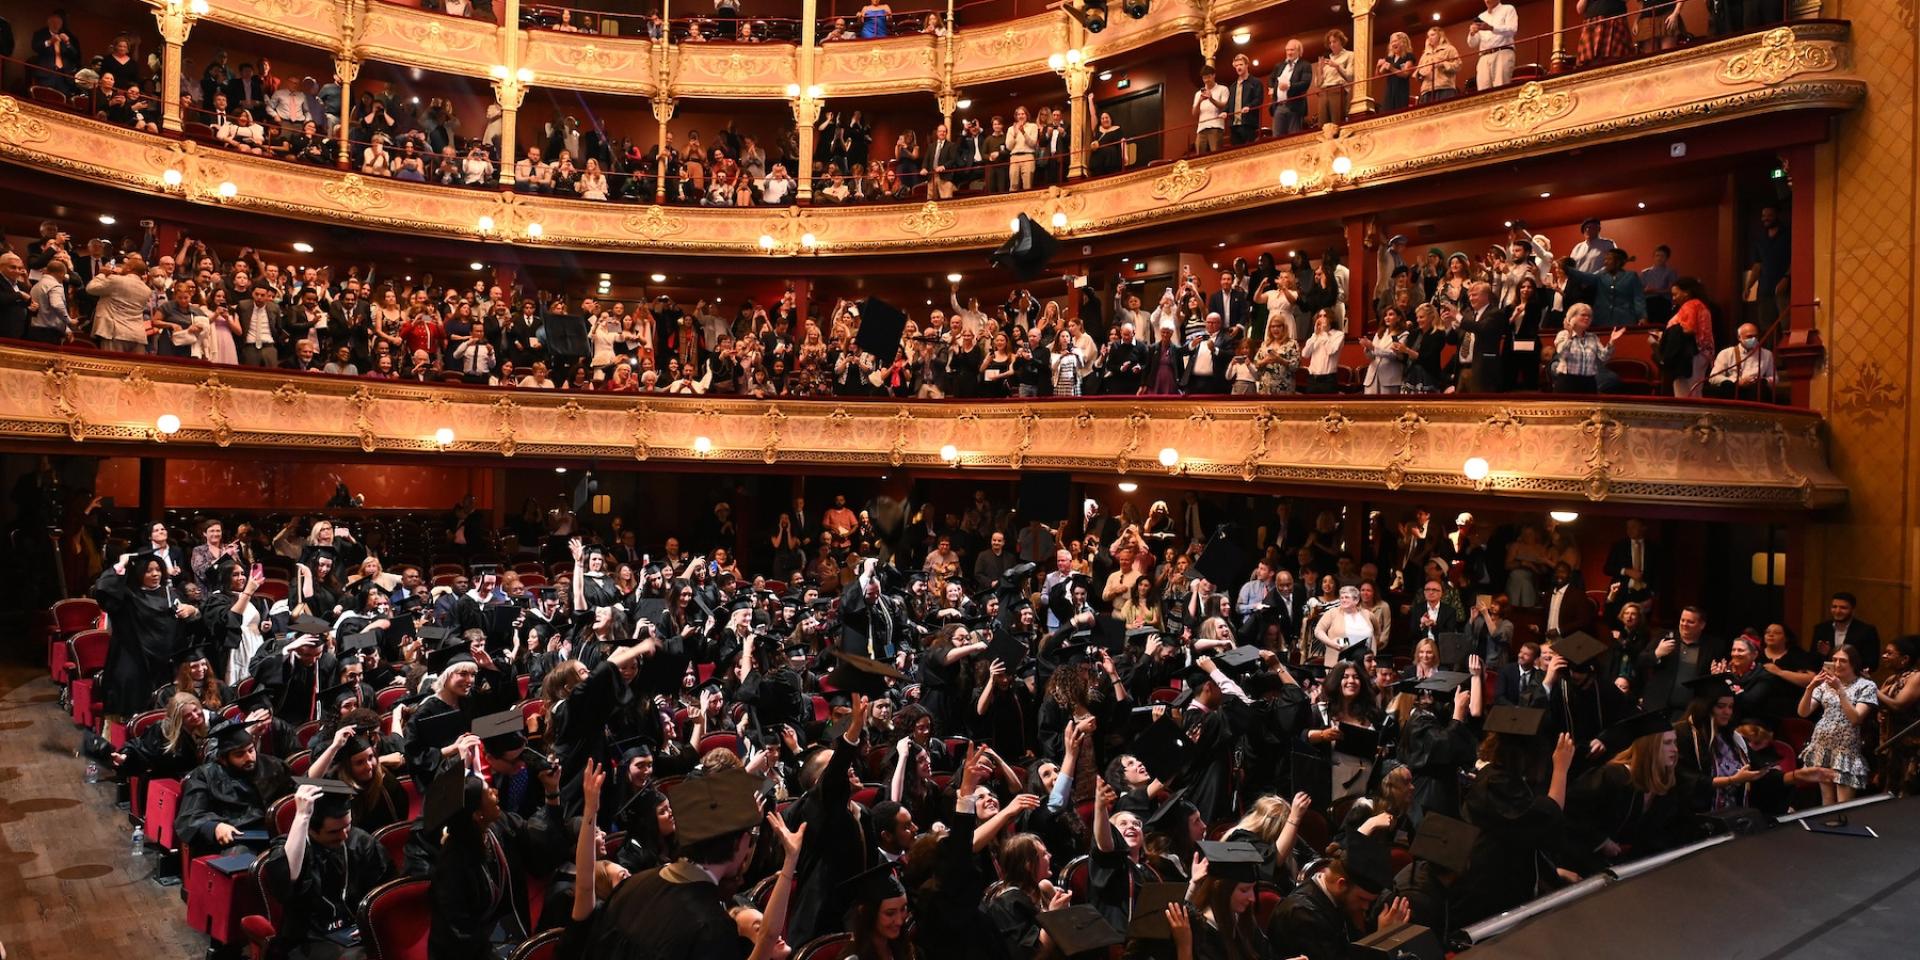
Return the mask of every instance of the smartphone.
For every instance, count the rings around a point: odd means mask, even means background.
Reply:
[[[251,566],[250,578],[259,578],[263,576],[263,564],[256,563]]]

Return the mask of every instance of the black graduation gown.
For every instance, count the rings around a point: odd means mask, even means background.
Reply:
[[[147,728],[139,737],[131,739],[123,749],[125,759],[116,769],[122,777],[141,777],[153,779],[183,778],[201,763],[200,756],[203,740],[190,735],[182,736],[178,744],[170,748],[161,722]]]
[[[1461,910],[1467,898],[1459,883],[1447,884],[1438,868],[1427,860],[1415,860],[1396,877],[1393,888],[1383,894],[1380,901],[1389,902],[1395,898],[1405,898],[1409,907],[1409,922],[1427,927],[1437,933],[1443,942],[1448,942],[1450,934],[1462,925],[1458,918],[1464,916]]]
[[[231,611],[237,596],[231,592],[219,591],[207,595],[202,606],[202,630],[214,648],[224,655],[240,648],[242,641],[243,615]],[[269,619],[268,611],[270,606],[265,598],[256,596],[249,601],[255,609],[263,626]],[[224,656],[214,656],[211,661],[217,672],[224,670],[226,662]]]
[[[413,782],[424,796],[427,789],[445,761],[441,751],[471,729],[472,719],[477,715],[471,708],[471,694],[458,706],[450,705],[438,695],[427,698],[418,708],[406,724],[404,758]],[[422,721],[430,721],[435,717],[459,712],[463,718],[460,722],[442,721],[422,726]]]
[[[1010,957],[1029,957],[1032,951],[1010,951],[1001,936],[982,935],[993,928],[989,913],[981,908],[987,880],[971,847],[977,817],[948,809],[940,814],[950,831],[938,842],[932,879],[910,894],[914,921],[915,944],[920,960],[1005,960]]]
[[[333,654],[324,652],[312,663],[304,662],[297,657],[289,657],[282,651],[259,661],[254,670],[254,676],[259,686],[270,693],[273,716],[292,724],[299,725],[317,719],[316,698],[318,691],[334,685],[339,672],[337,661]]]
[[[1257,700],[1249,708],[1249,722],[1242,740],[1243,796],[1283,793],[1296,733],[1304,723],[1308,704],[1304,692],[1297,684],[1287,684],[1280,687],[1277,693]]]
[[[1463,819],[1479,829],[1463,884],[1471,893],[1470,906],[1456,922],[1467,924],[1526,902],[1536,895],[1541,877],[1553,869],[1544,862],[1586,873],[1597,861],[1571,843],[1566,818],[1558,805],[1543,792],[1537,792],[1521,777],[1496,764],[1481,769],[1463,804]]]
[[[1633,859],[1660,852],[1678,845],[1687,805],[1682,788],[1678,787],[1651,799],[1632,786],[1628,769],[1622,764],[1608,763],[1588,772],[1570,785],[1568,818],[1588,850],[1596,850],[1603,842],[1610,840],[1629,850]]]
[[[1349,927],[1345,915],[1316,882],[1309,880],[1299,886],[1280,903],[1270,921],[1268,939],[1276,954],[1290,957],[1303,955],[1312,960],[1343,960],[1357,933]]]
[[[217,677],[210,675],[207,679],[207,685],[201,690],[181,690],[176,683],[166,683],[154,693],[150,702],[151,709],[166,710],[175,693],[182,692],[194,693],[201,701],[204,708],[213,709],[232,703],[235,698],[233,691],[225,682]]]
[[[428,948],[431,960],[496,960],[490,944],[495,927],[504,929],[509,939],[521,939],[531,934],[525,880],[528,875],[547,875],[568,856],[571,838],[557,804],[544,804],[532,819],[505,812],[484,834],[457,827],[447,830],[429,874],[431,915]],[[450,767],[448,775],[460,775]]]
[[[110,567],[102,573],[91,593],[109,616],[112,637],[102,677],[102,698],[108,714],[130,718],[148,708],[153,691],[171,676],[173,657],[184,647],[186,623],[175,616],[174,605],[180,599],[177,589],[163,579],[161,586],[153,591],[142,590],[131,569],[126,575],[118,574]]]
[[[1184,773],[1174,779],[1172,786],[1187,789],[1186,799],[1198,809],[1205,821],[1210,824],[1235,815],[1232,774],[1234,751],[1252,715],[1250,705],[1232,696],[1223,697],[1218,709],[1208,710],[1190,707],[1184,720],[1187,736],[1193,747],[1190,755],[1194,758]]]
[[[1478,744],[1473,729],[1467,724],[1429,712],[1416,710],[1410,715],[1402,745],[1401,760],[1413,771],[1414,793],[1408,816],[1409,824],[1416,828],[1426,813],[1436,813],[1458,818],[1461,790],[1460,773],[1476,764]]]
[[[698,876],[698,870],[683,864],[632,876],[615,890],[591,933],[583,960],[744,960],[751,954],[751,945],[740,937],[717,885]],[[689,871],[697,878],[691,882],[671,882],[662,871]]]
[[[628,598],[620,592],[614,578],[608,575],[593,576],[588,574],[581,584],[583,600],[589,608],[620,606],[624,604]]]
[[[215,836],[216,825],[224,823],[243,831],[269,830],[267,819],[271,803],[292,792],[293,787],[286,765],[275,757],[258,756],[252,775],[239,774],[217,760],[200,765],[184,779],[175,821],[175,834],[193,857],[221,850]]]
[[[847,773],[859,748],[842,737],[832,739],[832,754],[814,788],[787,812],[789,827],[806,823],[809,828],[796,865],[795,886],[787,927],[789,942],[804,944],[823,933],[839,930],[847,902],[841,884],[869,867],[876,848],[859,819],[848,808],[851,793]]]
[[[275,838],[261,867],[263,883],[281,907],[281,917],[267,956],[271,958],[288,957],[298,950],[300,958],[336,957],[341,949],[325,937],[330,930],[356,925],[358,905],[370,891],[390,878],[392,866],[379,842],[356,823],[340,848],[329,848],[309,843],[304,854],[300,877],[290,878],[284,837]]]
[[[1031,896],[1018,887],[1001,887],[994,895],[983,903],[981,910],[1003,944],[1008,956],[1032,957],[1039,946],[1040,930],[1037,919],[1040,909]]]

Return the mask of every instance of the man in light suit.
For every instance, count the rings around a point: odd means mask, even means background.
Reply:
[[[1272,113],[1273,117],[1272,130],[1275,137],[1298,132],[1303,129],[1307,106],[1306,96],[1312,81],[1312,67],[1304,58],[1304,48],[1300,40],[1289,40],[1285,49],[1285,57],[1271,76],[1273,95]]]

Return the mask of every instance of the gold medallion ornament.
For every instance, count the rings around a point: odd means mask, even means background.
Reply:
[[[1177,202],[1203,189],[1208,185],[1211,176],[1207,168],[1190,166],[1183,158],[1175,163],[1172,171],[1154,181],[1151,193],[1152,197],[1170,202]]]
[[[1548,91],[1540,82],[1527,82],[1512,101],[1494,105],[1486,115],[1486,127],[1495,130],[1529,133],[1548,123],[1562,118],[1573,112],[1578,103],[1578,97],[1571,91]]]
[[[1762,39],[1758,49],[1730,57],[1718,77],[1725,83],[1757,82],[1771,86],[1802,73],[1832,71],[1838,66],[1837,59],[1831,47],[1798,41],[1793,29],[1782,27],[1768,32]]]
[[[364,210],[379,209],[390,205],[385,191],[364,180],[359,174],[348,173],[337,181],[325,183],[319,188],[319,192],[345,209],[352,210]]]
[[[47,124],[20,111],[18,101],[12,96],[0,96],[0,139],[20,145],[46,141],[51,134]]]
[[[937,201],[929,200],[921,207],[903,217],[900,224],[903,230],[913,233],[923,238],[928,238],[934,235],[951,229],[957,222],[955,217],[941,209]]]
[[[629,232],[651,239],[657,239],[681,233],[684,229],[684,219],[668,214],[662,206],[654,205],[648,207],[644,214],[631,215],[623,219],[623,227]]]

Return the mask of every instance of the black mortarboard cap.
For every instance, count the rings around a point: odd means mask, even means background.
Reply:
[[[526,746],[525,718],[516,708],[476,718],[472,723],[471,732],[482,740],[483,745],[488,752],[497,756]]]
[[[1008,631],[996,628],[993,637],[986,650],[989,664],[995,660],[1001,661],[1009,672],[1015,671],[1029,656],[1027,645]]]
[[[751,829],[761,822],[762,816],[759,795],[764,780],[741,770],[723,769],[707,775],[682,781],[673,791],[671,796],[676,824],[676,838],[681,847]]]
[[[418,628],[416,635],[419,640],[431,647],[437,647],[450,637],[455,636],[455,631],[448,627],[432,625],[426,625]]]
[[[1081,905],[1039,913],[1035,920],[1067,959],[1104,957],[1112,947],[1124,944],[1127,938],[1102,915],[1099,910],[1091,906]]]
[[[852,876],[841,884],[848,900],[855,903],[876,904],[892,898],[906,896],[906,891],[896,875],[894,863],[883,861],[879,865]]]
[[[1192,566],[1208,580],[1223,590],[1233,589],[1248,576],[1253,566],[1245,551],[1225,536],[1214,536]]]
[[[318,701],[337,712],[339,703],[349,696],[357,699],[360,695],[360,685],[357,680],[325,688],[318,693]]]
[[[1477,828],[1459,819],[1428,811],[1422,819],[1410,847],[1413,858],[1426,860],[1441,868],[1456,874],[1463,873],[1469,865],[1472,849],[1479,832]]]
[[[454,708],[429,714],[416,713],[412,719],[412,729],[408,735],[425,743],[442,746],[450,744],[462,734],[471,731],[471,721],[465,712]]]
[[[1188,789],[1183,787],[1171,792],[1163,803],[1151,811],[1143,820],[1149,828],[1164,830],[1169,830],[1176,826],[1184,830],[1187,818],[1179,815],[1187,810],[1196,809],[1186,799]],[[1178,823],[1172,821],[1177,817]]]
[[[321,637],[329,636],[332,628],[328,622],[315,616],[309,615],[301,615],[290,622],[290,632],[301,635],[311,635]]]
[[[341,643],[342,650],[350,653],[365,650],[377,649],[379,638],[378,632],[372,631],[363,631],[345,639]]]
[[[1685,683],[1694,699],[1716,699],[1735,695],[1731,685],[1734,675],[1730,673],[1716,673],[1695,678]]]
[[[173,659],[173,663],[177,666],[204,660],[211,661],[211,652],[209,646],[204,643],[195,643],[176,654]]]
[[[1613,749],[1623,749],[1641,737],[1673,731],[1674,727],[1667,710],[1654,710],[1640,713],[1610,725],[1601,732],[1599,739]]]
[[[870,697],[883,696],[887,691],[887,679],[902,680],[904,676],[889,663],[842,651],[835,651],[836,663],[826,679],[828,683],[838,690],[861,693]]]
[[[1132,938],[1165,940],[1172,936],[1164,911],[1169,904],[1184,904],[1188,885],[1182,882],[1168,883],[1147,883],[1141,885],[1127,932]]]
[[[219,753],[224,753],[240,749],[253,744],[254,738],[244,716],[225,720],[211,727],[207,736],[214,742]]]
[[[439,674],[460,663],[474,663],[469,643],[462,638],[452,637],[428,653],[427,658],[427,666],[432,672]]]
[[[334,779],[319,779],[304,777],[293,777],[295,787],[312,786],[319,788],[321,793],[314,806],[314,813],[317,818],[334,817],[342,815],[349,810],[355,793],[353,787],[342,781]]]
[[[1362,889],[1375,894],[1379,893],[1392,883],[1393,871],[1387,845],[1383,840],[1356,831],[1347,832],[1343,837],[1343,857],[1348,878]]]
[[[638,757],[651,757],[656,743],[649,737],[632,737],[615,742],[611,745],[613,751],[619,758],[623,766]]]
[[[1002,590],[1017,590],[1020,581],[1036,572],[1038,568],[1037,564],[1030,562],[1023,562],[1007,569],[1002,576],[999,582]]]
[[[883,364],[891,362],[899,349],[907,318],[907,314],[883,300],[870,296],[859,305],[860,327],[855,341],[860,350],[873,355]]]
[[[1488,713],[1484,726],[1486,732],[1531,737],[1539,732],[1545,713],[1544,709],[1501,705],[1492,708]]]
[[[477,779],[470,777],[462,767],[456,766],[435,776],[423,799],[422,825],[432,837],[438,838],[438,832],[463,814],[470,812],[468,804],[468,782],[478,783]]]
[[[1451,694],[1461,686],[1467,684],[1471,678],[1471,674],[1451,671],[1437,671],[1429,677],[1416,679],[1416,689],[1424,690],[1440,694]]]
[[[1267,860],[1259,846],[1247,841],[1201,841],[1198,849],[1208,862],[1207,873],[1238,882],[1256,882],[1259,878],[1259,870]]]
[[[1572,667],[1582,667],[1589,664],[1608,650],[1608,644],[1582,631],[1562,636],[1550,642],[1551,649],[1565,659]]]
[[[1437,651],[1437,658],[1440,663],[1452,666],[1457,666],[1466,663],[1472,651],[1471,638],[1465,632],[1446,632],[1435,634],[1434,638]]]
[[[1380,729],[1345,723],[1339,723],[1340,738],[1334,742],[1334,750],[1352,756],[1370,760],[1378,757]]]
[[[234,706],[238,708],[238,717],[244,719],[256,710],[271,710],[273,706],[273,697],[271,691],[264,687],[258,687],[242,696],[238,697],[234,702]]]
[[[1133,740],[1130,751],[1148,770],[1155,778],[1168,782],[1186,769],[1191,745],[1177,725],[1163,720],[1148,725],[1147,729]]]
[[[1147,639],[1162,632],[1156,627],[1147,625],[1128,629],[1125,634],[1125,640],[1129,642],[1138,641],[1144,645]]]
[[[1241,645],[1214,656],[1214,660],[1223,673],[1236,674],[1248,672],[1258,667],[1261,662],[1261,648],[1251,645]]]

